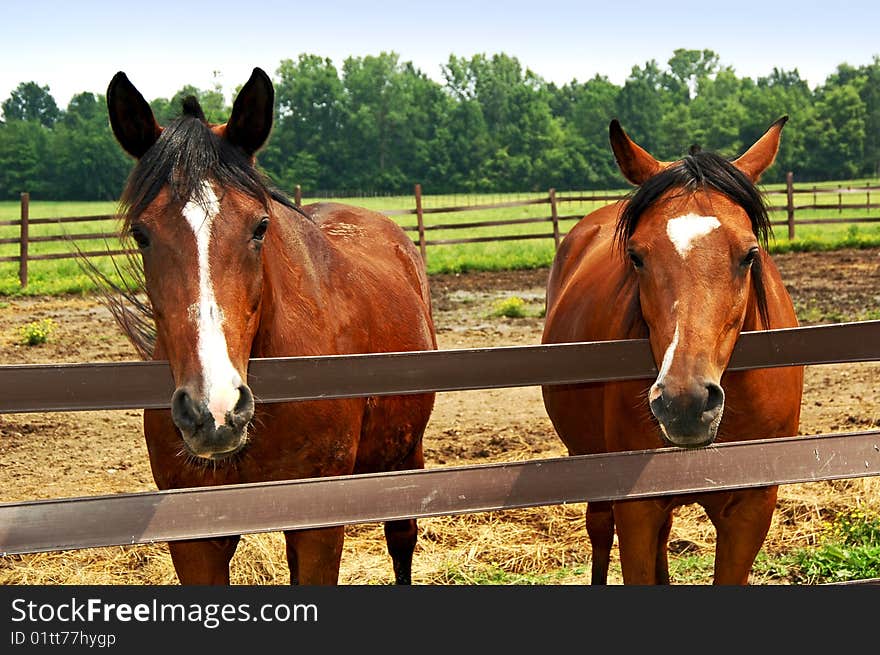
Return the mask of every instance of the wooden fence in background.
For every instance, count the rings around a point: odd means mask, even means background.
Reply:
[[[0,221],[0,226],[19,226],[19,236],[0,238],[0,244],[19,244],[19,256],[0,256],[0,262],[19,262],[19,281],[22,289],[27,288],[29,262],[46,260],[69,259],[80,257],[94,257],[123,254],[130,251],[122,249],[109,249],[78,252],[74,249],[65,252],[46,254],[30,254],[28,244],[35,243],[60,242],[70,244],[72,240],[106,240],[118,238],[119,234],[116,230],[97,232],[36,236],[30,235],[30,227],[34,225],[62,225],[89,222],[106,222],[113,221],[115,228],[119,216],[114,214],[108,215],[83,216],[52,218],[30,218],[30,194],[25,192],[20,195],[20,218],[16,220],[8,220]]]
[[[0,504],[0,556],[38,552],[135,544],[480,512],[578,502],[613,500],[880,475],[880,431],[862,431],[731,443],[691,450],[672,448],[385,473],[5,503]],[[248,379],[261,403],[365,396],[436,392],[649,378],[657,374],[647,339],[633,340],[377,354],[251,359]],[[0,413],[167,407],[174,387],[167,361],[61,365],[0,366]],[[880,360],[880,320],[743,333],[736,346],[728,370]]]
[[[414,240],[419,245],[423,258],[427,261],[427,246],[532,239],[553,239],[555,249],[566,234],[560,227],[560,221],[583,218],[583,213],[563,215],[559,213],[560,205],[577,203],[606,204],[626,199],[626,193],[605,194],[601,193],[558,194],[554,188],[549,189],[546,196],[535,199],[456,207],[422,208],[420,183],[414,186],[415,208],[382,211],[388,216],[403,215],[416,215],[417,226],[408,226],[403,229],[419,234]],[[836,218],[829,217],[796,219],[796,213],[800,210],[837,210],[839,214],[845,209],[863,209],[867,212],[880,208],[880,202],[871,202],[872,191],[880,196],[880,186],[837,186],[831,187],[815,185],[808,187],[794,188],[793,175],[790,171],[786,176],[786,189],[766,191],[769,211],[786,211],[786,220],[770,221],[774,227],[785,226],[789,240],[796,238],[796,225],[880,223],[880,215]],[[527,218],[456,223],[426,223],[425,214],[447,214],[468,211],[476,211],[544,204],[549,205],[549,216]],[[453,239],[432,239],[425,235],[431,231],[507,226],[527,223],[549,223],[551,227],[547,233],[527,234],[499,234],[477,237]],[[830,193],[838,196],[838,203],[817,203],[817,195]],[[844,195],[857,193],[866,195],[866,202],[843,202]],[[795,200],[807,194],[813,194],[813,203],[800,203]],[[773,198],[785,195],[785,204],[773,203]],[[296,198],[301,198],[301,192],[297,190]]]
[[[404,226],[405,230],[414,234],[413,239],[419,246],[423,258],[427,261],[428,246],[538,239],[552,239],[556,248],[565,234],[559,222],[583,218],[583,213],[560,214],[560,207],[577,203],[605,204],[619,201],[627,196],[623,193],[559,193],[551,187],[546,195],[533,199],[443,207],[424,207],[421,184],[414,184],[412,208],[379,210],[387,216],[416,216],[416,225]],[[789,240],[795,238],[797,225],[878,223],[880,216],[797,218],[797,211],[814,210],[836,211],[880,209],[880,202],[872,202],[871,196],[880,197],[880,186],[794,186],[793,174],[788,172],[785,189],[766,191],[771,211],[786,212],[786,220],[771,221],[774,227],[786,226]],[[31,225],[116,221],[116,215],[29,219],[29,193],[21,193],[21,219],[0,221],[0,226],[19,226],[20,232],[16,237],[0,238],[0,244],[19,243],[19,255],[0,257],[0,262],[19,262],[19,284],[26,289],[28,276],[28,264],[33,261],[123,254],[130,251],[116,249],[88,250],[78,254],[74,248],[66,252],[47,254],[29,254],[29,243],[116,239],[116,231],[30,236]],[[547,205],[549,216],[460,222],[429,222],[428,216],[522,207],[532,205]],[[496,234],[465,238],[431,238],[431,234],[440,231],[480,228],[491,228],[536,223],[548,224],[547,232],[523,234]],[[866,202],[844,202],[845,195],[865,194]],[[837,203],[817,202],[818,195],[836,194]],[[302,189],[297,185],[294,191],[294,200],[297,205],[302,205]],[[811,196],[812,202],[803,203],[798,200]],[[784,203],[773,203],[777,197],[784,197]]]

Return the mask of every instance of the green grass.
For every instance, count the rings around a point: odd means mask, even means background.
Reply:
[[[573,578],[579,578],[589,580],[589,570],[587,566],[566,567],[543,573],[514,573],[508,572],[494,565],[473,565],[467,566],[451,565],[445,570],[439,583],[449,585],[545,585],[560,584]]]
[[[801,583],[822,583],[847,581],[880,577],[880,515],[858,510],[853,510],[848,512],[838,514],[825,526],[817,547],[795,551],[789,558],[795,579]]]
[[[759,552],[752,570],[751,582],[758,585],[779,584],[812,585],[856,581],[880,577],[880,515],[860,510],[853,510],[835,515],[825,526],[818,538],[818,544],[771,556],[764,551]],[[516,573],[505,571],[496,565],[474,563],[463,565],[455,563],[443,572],[441,583],[465,585],[524,585],[585,584],[589,582],[589,567],[584,564],[533,573]],[[669,556],[670,582],[680,585],[708,585],[713,581],[714,552],[689,553]],[[619,577],[619,560],[611,561],[611,577]]]
[[[551,222],[456,229],[426,229],[427,241],[509,235],[547,235],[536,239],[445,245],[429,245],[427,249],[428,273],[457,273],[478,270],[504,270],[549,267],[555,254]],[[827,250],[846,248],[880,247],[880,223],[847,224],[847,219],[859,217],[880,218],[880,209],[845,209],[840,211],[836,209],[800,210],[795,214],[798,221],[814,218],[833,218],[833,224],[796,226],[796,239],[788,240],[786,225],[776,225],[770,247],[772,253]],[[29,288],[22,293],[18,283],[18,264],[13,262],[0,263],[0,295],[32,294],[87,293],[94,287],[74,259],[31,262],[29,268]],[[550,205],[540,204],[508,208],[425,214],[426,226],[530,218],[550,218]],[[113,214],[117,206],[112,202],[56,202],[31,199],[30,218],[49,218]],[[546,192],[501,194],[466,194],[423,196],[423,208],[427,210],[446,207],[518,201],[546,197]],[[582,216],[607,203],[603,201],[565,201],[566,197],[577,195],[602,195],[606,193],[625,193],[628,189],[591,192],[563,191],[557,192],[560,231],[563,236]],[[31,236],[115,231],[117,224],[113,221],[66,224],[31,225]],[[383,211],[415,208],[413,195],[336,199],[340,201]],[[72,252],[70,242],[51,242],[30,244],[30,254]],[[19,202],[0,202],[0,221],[19,219]],[[80,248],[94,250],[120,247],[113,239],[106,243],[102,240],[76,241]],[[417,238],[415,215],[393,216],[412,238]],[[867,203],[869,199],[865,191],[840,194],[846,203]],[[814,201],[837,206],[839,194],[818,191]],[[0,256],[18,256],[18,244],[0,244]],[[0,238],[17,237],[18,226],[1,226]],[[813,194],[796,194],[796,204],[813,204]],[[96,262],[105,273],[112,273],[112,263],[99,258]],[[770,195],[768,199],[772,205],[785,204],[785,195]],[[784,210],[771,212],[772,221],[784,221],[786,216]],[[879,181],[858,180],[841,184],[855,186]],[[870,196],[871,203],[880,202],[880,191]],[[765,191],[782,189],[785,185],[769,185]],[[838,183],[828,182],[819,186],[828,188]],[[304,204],[321,199],[305,197]]]

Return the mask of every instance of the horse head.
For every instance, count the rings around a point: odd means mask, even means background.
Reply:
[[[272,125],[275,92],[266,73],[257,68],[237,95],[228,122],[221,124],[208,123],[195,97],[183,101],[183,114],[163,127],[158,124],[148,103],[121,71],[109,83],[107,99],[111,127],[122,148],[137,160],[121,198],[126,230],[135,241],[142,256],[146,293],[153,308],[157,337],[156,357],[168,359],[176,387],[171,402],[171,413],[188,452],[199,459],[216,460],[234,455],[247,442],[247,427],[254,414],[254,398],[246,383],[248,363],[260,316],[263,280],[262,253],[270,240],[270,192],[254,164],[254,155],[267,139]]]
[[[770,328],[762,275],[769,224],[766,207],[756,184],[764,170],[773,163],[778,149],[781,131],[787,116],[776,121],[744,154],[732,161],[694,147],[686,158],[673,162],[659,161],[629,138],[616,120],[610,124],[610,144],[623,175],[637,187],[622,207],[615,233],[621,255],[627,257],[637,284],[641,313],[648,328],[651,347],[659,374],[647,393],[651,411],[658,422],[663,436],[672,445],[697,448],[714,442],[724,410],[725,394],[720,381],[742,328]]]

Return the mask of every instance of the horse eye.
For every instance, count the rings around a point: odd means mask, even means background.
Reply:
[[[264,238],[264,237],[269,225],[269,219],[266,217],[264,217],[257,226],[254,231],[252,237],[254,241],[261,242]]]
[[[628,256],[631,262],[636,269],[641,269],[644,265],[643,260],[636,253],[632,251],[628,251]]]
[[[754,262],[758,255],[759,251],[758,247],[752,247],[743,259],[741,265],[743,268],[747,268],[751,266]]]
[[[146,249],[149,245],[149,238],[145,229],[139,225],[135,225],[130,228],[130,234],[140,249]]]

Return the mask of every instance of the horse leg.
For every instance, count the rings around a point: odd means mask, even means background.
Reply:
[[[399,585],[411,585],[412,561],[417,538],[417,523],[415,519],[405,519],[401,520],[384,522],[384,530],[388,551],[392,559],[395,581]]]
[[[671,530],[673,519],[672,514],[668,513],[666,522],[661,526],[658,538],[658,545],[656,565],[656,572],[657,584],[666,585],[670,584],[668,556],[668,541]]]
[[[637,584],[645,585],[663,583],[657,565],[661,558],[660,549],[660,538],[669,519],[671,508],[662,500],[616,501],[613,506],[613,514],[618,536],[621,567],[624,585]],[[668,581],[668,570],[666,576]]]
[[[591,544],[591,585],[606,585],[614,534],[614,520],[611,502],[592,502],[587,504],[586,517],[586,527]]]
[[[180,583],[184,585],[228,585],[230,581],[229,565],[241,537],[235,536],[218,538],[169,542],[169,548],[173,564]]]
[[[337,585],[344,540],[344,526],[335,526],[327,528],[285,531],[287,559],[290,571],[290,583],[304,585]]]
[[[388,552],[392,559],[395,583],[399,585],[411,585],[413,555],[417,540],[417,522],[414,518],[385,522],[384,531]],[[396,470],[424,469],[424,462],[422,444],[420,437],[411,453]]]
[[[726,493],[717,498],[721,502],[710,502],[703,506],[716,528],[717,535],[714,574],[714,585],[747,585],[755,558],[763,544],[769,529],[776,504],[778,486],[771,486]]]

